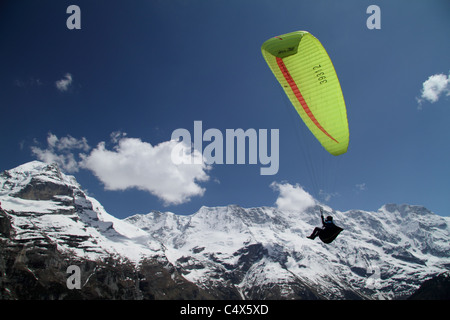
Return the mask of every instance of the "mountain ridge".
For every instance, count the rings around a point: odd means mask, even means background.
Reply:
[[[303,211],[285,211],[270,207],[243,208],[237,205],[217,207],[202,207],[194,214],[183,216],[168,212],[154,211],[121,219],[110,216],[99,202],[86,194],[73,176],[66,175],[55,165],[34,161],[0,173],[0,199],[4,216],[0,221],[0,232],[4,249],[18,244],[32,246],[39,244],[52,247],[53,252],[68,253],[85,261],[97,261],[113,256],[126,259],[136,266],[149,259],[166,271],[167,283],[176,279],[192,286],[193,296],[205,298],[253,299],[398,299],[411,295],[423,281],[450,269],[450,255],[448,251],[450,223],[448,218],[439,216],[422,206],[386,204],[377,211],[350,210],[342,213],[320,203]],[[323,206],[326,215],[330,214],[344,231],[331,246],[305,238],[316,226],[320,225],[319,206]],[[145,297],[142,292],[133,297]],[[6,219],[11,222],[8,229]],[[5,265],[2,272],[7,273]]]

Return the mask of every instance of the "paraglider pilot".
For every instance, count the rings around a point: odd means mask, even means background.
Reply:
[[[328,243],[332,242],[343,229],[339,227],[334,224],[332,216],[328,216],[325,220],[323,216],[323,212],[322,208],[320,208],[321,216],[321,218],[323,226],[322,228],[316,227],[310,236],[306,237],[313,240],[318,236],[324,243]]]

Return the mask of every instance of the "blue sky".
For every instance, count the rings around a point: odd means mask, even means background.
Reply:
[[[423,205],[441,215],[450,215],[450,125],[450,85],[448,80],[450,68],[450,5],[447,0],[419,1],[255,1],[55,1],[3,1],[0,7],[1,68],[0,79],[0,103],[2,123],[0,127],[0,169],[5,170],[35,159],[57,161],[114,215],[120,217],[157,210],[186,214],[195,213],[202,205],[211,206],[238,204],[245,207],[294,204],[305,195],[301,188],[319,200],[338,210],[358,209],[375,210],[387,203],[403,203]],[[347,107],[351,143],[346,154],[336,158],[327,154],[306,130],[265,63],[260,50],[261,44],[270,37],[297,30],[307,30],[319,39],[331,57],[340,81]],[[194,121],[202,121],[203,129],[215,128],[225,133],[225,129],[279,129],[279,169],[276,175],[260,175],[260,165],[217,165],[186,168],[172,177],[174,167],[166,162],[172,131],[182,127],[193,133]],[[68,30],[66,8],[74,3],[81,9],[81,30]],[[377,4],[381,11],[381,30],[369,30],[366,25],[368,5]]]

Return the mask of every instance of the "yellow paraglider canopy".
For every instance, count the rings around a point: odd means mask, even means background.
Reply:
[[[346,152],[349,144],[349,133],[345,103],[338,78],[330,58],[318,39],[306,31],[297,31],[268,39],[262,46],[262,53],[267,63],[300,116],[310,130],[328,152],[337,156]]]

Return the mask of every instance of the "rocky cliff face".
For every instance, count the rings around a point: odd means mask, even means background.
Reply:
[[[445,272],[425,281],[408,299],[411,300],[450,300],[450,272]]]
[[[450,237],[449,219],[435,214],[423,207],[407,205],[385,205],[376,212],[357,211],[339,212],[324,206],[326,213],[333,215],[337,224],[344,228],[344,232],[330,245],[305,238],[319,223],[317,206],[301,212],[286,212],[267,207],[243,208],[234,205],[223,207],[203,207],[193,215],[183,216],[155,211],[145,215],[137,215],[121,220],[109,215],[95,199],[87,195],[72,176],[64,175],[56,165],[49,165],[35,161],[1,173],[0,178],[0,298],[5,299],[382,299],[395,299],[408,297],[426,280],[450,269],[449,241]],[[81,289],[69,289],[67,268],[72,265],[79,266]]]
[[[195,285],[184,279],[173,266],[160,260],[151,258],[142,260],[138,265],[118,255],[105,256],[101,259],[94,260],[77,257],[69,251],[59,251],[57,245],[50,238],[23,241],[10,239],[2,228],[0,243],[0,299],[120,299],[124,300],[149,299],[211,299],[212,297]],[[71,273],[66,272],[71,264],[80,267],[80,272],[81,289],[69,289],[67,282]],[[6,214],[0,210],[1,215]]]

